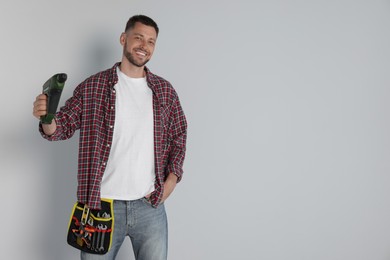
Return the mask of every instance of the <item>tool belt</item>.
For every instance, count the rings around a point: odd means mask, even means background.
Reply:
[[[101,201],[101,210],[92,210],[86,205],[78,202],[74,205],[72,213],[69,220],[67,239],[68,244],[80,250],[93,254],[106,254],[110,249],[112,241],[112,236],[114,229],[114,221],[113,200],[103,199]]]

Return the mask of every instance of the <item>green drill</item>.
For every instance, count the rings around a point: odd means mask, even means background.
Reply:
[[[65,84],[65,82],[67,79],[67,74],[63,73],[59,73],[52,76],[52,77],[47,80],[43,86],[43,94],[47,95],[48,99],[47,100],[47,114],[43,116],[41,116],[40,120],[42,124],[51,124],[57,110],[61,94]]]

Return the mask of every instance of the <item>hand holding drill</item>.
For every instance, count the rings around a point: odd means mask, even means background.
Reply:
[[[54,133],[56,129],[56,123],[53,119],[57,109],[60,98],[67,76],[65,73],[56,74],[47,80],[43,86],[43,93],[37,96],[35,100],[33,110],[33,115],[39,119],[40,119],[45,134],[50,135]]]

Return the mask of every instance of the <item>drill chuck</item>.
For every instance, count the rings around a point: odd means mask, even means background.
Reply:
[[[60,75],[59,73],[57,77],[58,83],[65,83],[65,82],[67,79],[67,74],[63,73],[60,73]]]

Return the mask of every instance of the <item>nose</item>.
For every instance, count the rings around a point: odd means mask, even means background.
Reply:
[[[140,46],[143,50],[146,45],[146,41],[145,40],[141,40],[140,42]]]

